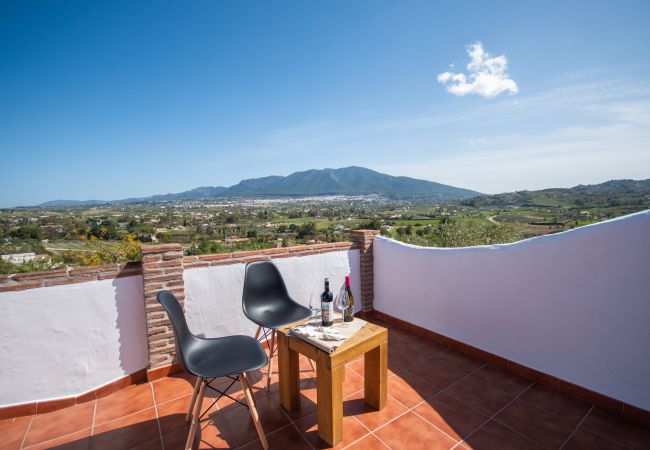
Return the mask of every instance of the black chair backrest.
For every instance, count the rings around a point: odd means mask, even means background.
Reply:
[[[277,267],[270,261],[257,261],[246,264],[242,301],[243,311],[247,317],[255,321],[256,313],[261,310],[269,308],[274,309],[278,307],[278,303],[295,303],[290,297],[283,279]]]
[[[179,361],[186,372],[188,367],[187,359],[191,354],[190,350],[199,339],[190,332],[181,306],[172,292],[165,290],[158,292],[157,301],[163,306],[167,313],[171,322],[175,338],[175,342],[176,352],[179,357]]]

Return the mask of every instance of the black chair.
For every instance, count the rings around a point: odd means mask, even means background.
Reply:
[[[270,381],[272,370],[272,360],[275,350],[275,335],[278,328],[303,320],[311,316],[310,309],[299,304],[290,297],[283,279],[277,267],[270,261],[257,261],[246,264],[242,301],[243,311],[247,318],[259,326],[254,337],[259,340],[261,331],[263,334],[263,339],[268,340],[268,330],[270,330],[269,365],[267,376],[267,391],[270,387]],[[313,363],[309,360],[311,365],[313,370]]]
[[[191,424],[185,448],[191,450],[198,422],[216,403],[224,395],[249,408],[256,429],[264,449],[268,449],[268,444],[256,410],[249,381],[246,372],[262,368],[269,362],[266,354],[258,341],[248,336],[239,335],[217,338],[203,338],[190,333],[182,308],[175,296],[169,291],[160,291],[157,295],[157,300],[165,309],[171,322],[175,338],[176,351],[180,363],[185,371],[197,377],[194,391],[186,417],[186,421]],[[203,414],[199,416],[206,388],[210,388],[220,394]],[[236,381],[240,382],[246,398],[246,404],[232,397],[226,393]],[[222,391],[209,385],[216,379],[225,376],[233,381]]]

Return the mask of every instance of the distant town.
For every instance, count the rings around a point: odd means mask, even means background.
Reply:
[[[140,260],[139,246],[144,243],[181,243],[187,255],[215,253],[347,240],[349,231],[355,229],[378,229],[381,234],[401,241],[424,246],[454,247],[512,242],[530,237],[563,231],[618,216],[650,208],[650,181],[621,180],[592,186],[519,192],[454,200],[436,201],[424,198],[397,199],[379,195],[336,195],[293,198],[222,198],[84,206],[34,207],[0,209],[0,274],[40,271],[70,266],[91,265]]]

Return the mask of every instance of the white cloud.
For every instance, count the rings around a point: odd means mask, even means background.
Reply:
[[[512,95],[518,93],[518,87],[515,81],[511,79],[507,73],[507,59],[505,55],[493,57],[484,50],[482,43],[476,42],[468,47],[467,51],[471,60],[467,67],[469,75],[448,71],[437,75],[437,81],[447,86],[447,92],[460,96],[468,94],[477,94],[487,98],[492,98],[506,91]]]

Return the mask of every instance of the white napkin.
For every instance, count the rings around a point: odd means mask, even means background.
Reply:
[[[346,339],[339,331],[335,329],[323,330],[323,327],[309,324],[305,324],[297,327],[291,328],[291,332],[297,335],[325,340],[328,341],[338,341]]]

